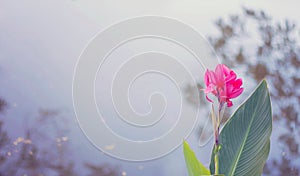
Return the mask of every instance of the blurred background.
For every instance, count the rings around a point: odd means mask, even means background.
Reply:
[[[173,175],[187,175],[181,147],[166,156],[159,159],[145,162],[132,162],[115,159],[104,154],[93,146],[82,133],[76,120],[72,102],[72,82],[75,65],[81,52],[88,42],[96,33],[121,20],[142,15],[160,15],[177,19],[191,26],[206,37],[215,50],[221,61],[236,71],[238,75],[244,79],[245,91],[242,96],[234,101],[234,107],[226,111],[225,120],[233,111],[254,89],[257,83],[266,78],[270,87],[273,115],[273,132],[271,138],[271,151],[264,169],[264,175],[286,175],[295,176],[299,175],[300,163],[299,145],[300,141],[299,119],[300,113],[300,22],[299,2],[295,0],[279,1],[259,1],[243,2],[235,0],[221,1],[199,1],[193,0],[187,1],[171,0],[163,1],[154,0],[149,2],[134,0],[123,1],[111,0],[42,0],[0,0],[0,144],[0,176],[39,176],[43,175],[76,176],[92,176]],[[209,165],[209,154],[213,143],[209,139],[210,131],[203,128],[203,121],[199,120],[191,136],[188,140],[199,158],[205,165]],[[195,106],[196,93],[192,91],[191,85],[187,84],[183,95],[191,107]],[[200,136],[202,141],[209,141],[204,147],[199,147],[197,140],[200,134],[208,134]],[[201,88],[203,75],[199,75],[199,88]],[[204,110],[206,105],[202,101]]]

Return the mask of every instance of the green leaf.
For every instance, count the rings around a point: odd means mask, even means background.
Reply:
[[[192,150],[189,145],[185,140],[183,143],[183,149],[186,163],[189,175],[190,176],[197,176],[206,175],[210,175],[210,171],[196,158],[195,154]]]
[[[272,122],[271,103],[266,81],[264,79],[252,94],[237,110],[223,128],[220,135],[220,141],[222,145],[219,155],[219,173],[224,174],[227,176],[240,175],[249,175],[254,176],[262,174],[263,167],[268,157],[270,146],[270,137],[272,129]],[[214,173],[214,164],[213,153],[212,155],[210,167],[211,173]]]

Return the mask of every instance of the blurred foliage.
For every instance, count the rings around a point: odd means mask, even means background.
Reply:
[[[264,170],[265,175],[287,175],[294,176],[299,175],[300,162],[296,163],[295,160],[300,158],[299,148],[300,130],[298,127],[300,124],[299,118],[300,114],[300,47],[299,29],[294,23],[289,20],[277,21],[273,19],[263,11],[243,8],[243,13],[239,14],[231,15],[227,18],[220,18],[215,23],[218,31],[218,35],[212,35],[209,40],[218,54],[222,59],[223,63],[234,69],[241,70],[246,77],[246,80],[252,80],[259,83],[263,78],[267,79],[270,87],[273,110],[273,115],[274,123],[273,130],[281,129],[277,141],[272,140],[272,145],[280,149],[279,157],[270,157]]]
[[[118,168],[112,167],[108,164],[96,165],[89,163],[76,163],[72,157],[70,149],[68,145],[69,138],[67,136],[67,130],[65,126],[66,119],[60,116],[60,111],[41,109],[39,110],[35,119],[35,124],[31,124],[25,131],[23,136],[18,137],[14,139],[8,135],[4,128],[5,113],[4,112],[7,105],[6,101],[0,98],[0,111],[2,115],[0,119],[0,176],[49,176],[82,176],[81,172],[84,167],[87,173],[89,172],[88,176],[114,176],[119,175]]]
[[[88,176],[99,176],[97,175],[105,176],[113,176],[118,175],[118,171],[117,173],[118,168],[113,168],[107,164],[99,166],[98,165],[94,165],[87,163],[84,165],[90,170],[90,174],[89,172]]]

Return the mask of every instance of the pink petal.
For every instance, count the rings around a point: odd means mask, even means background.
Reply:
[[[222,64],[223,73],[226,75],[229,75],[230,71],[231,71],[226,65]]]
[[[243,88],[238,88],[240,89],[235,89],[231,92],[230,93],[228,96],[228,98],[235,98],[240,95],[243,91]]]
[[[235,80],[237,76],[233,71],[230,71],[228,75],[226,77],[226,82],[231,82]]]
[[[223,68],[221,64],[218,64],[215,70],[216,81],[217,80],[218,80],[217,83],[221,83],[224,82],[224,78],[225,76],[223,70]]]
[[[231,107],[233,104],[231,100],[227,100],[227,107]]]
[[[207,87],[210,83],[210,76],[208,68],[205,73],[205,79],[204,80]]]
[[[223,98],[226,98],[227,97],[227,93],[226,90],[220,90],[219,92],[219,96]]]
[[[233,86],[236,88],[239,88],[242,84],[242,79],[238,79],[233,82]]]
[[[211,99],[210,100],[206,94],[206,98],[209,102],[213,102]]]
[[[231,83],[228,83],[225,85],[226,93],[229,94],[233,91],[234,87]]]
[[[216,85],[217,79],[214,72],[212,71],[210,71],[208,72],[209,76],[211,82],[209,83]]]
[[[210,84],[205,90],[204,90],[206,94],[207,94],[213,91],[214,90]]]

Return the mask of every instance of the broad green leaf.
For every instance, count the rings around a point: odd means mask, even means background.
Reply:
[[[242,176],[256,176],[262,174],[263,167],[268,157],[270,146],[270,137],[272,129],[272,124],[271,103],[266,81],[264,79],[252,94],[236,111],[222,129],[220,136],[220,140],[222,147],[219,154],[219,173],[229,176],[237,175]],[[210,167],[211,173],[214,173],[214,166],[213,153],[212,155]]]
[[[183,144],[183,149],[186,163],[189,175],[190,176],[197,176],[206,175],[210,175],[210,171],[196,158],[195,154],[190,147],[186,141],[184,141]]]

